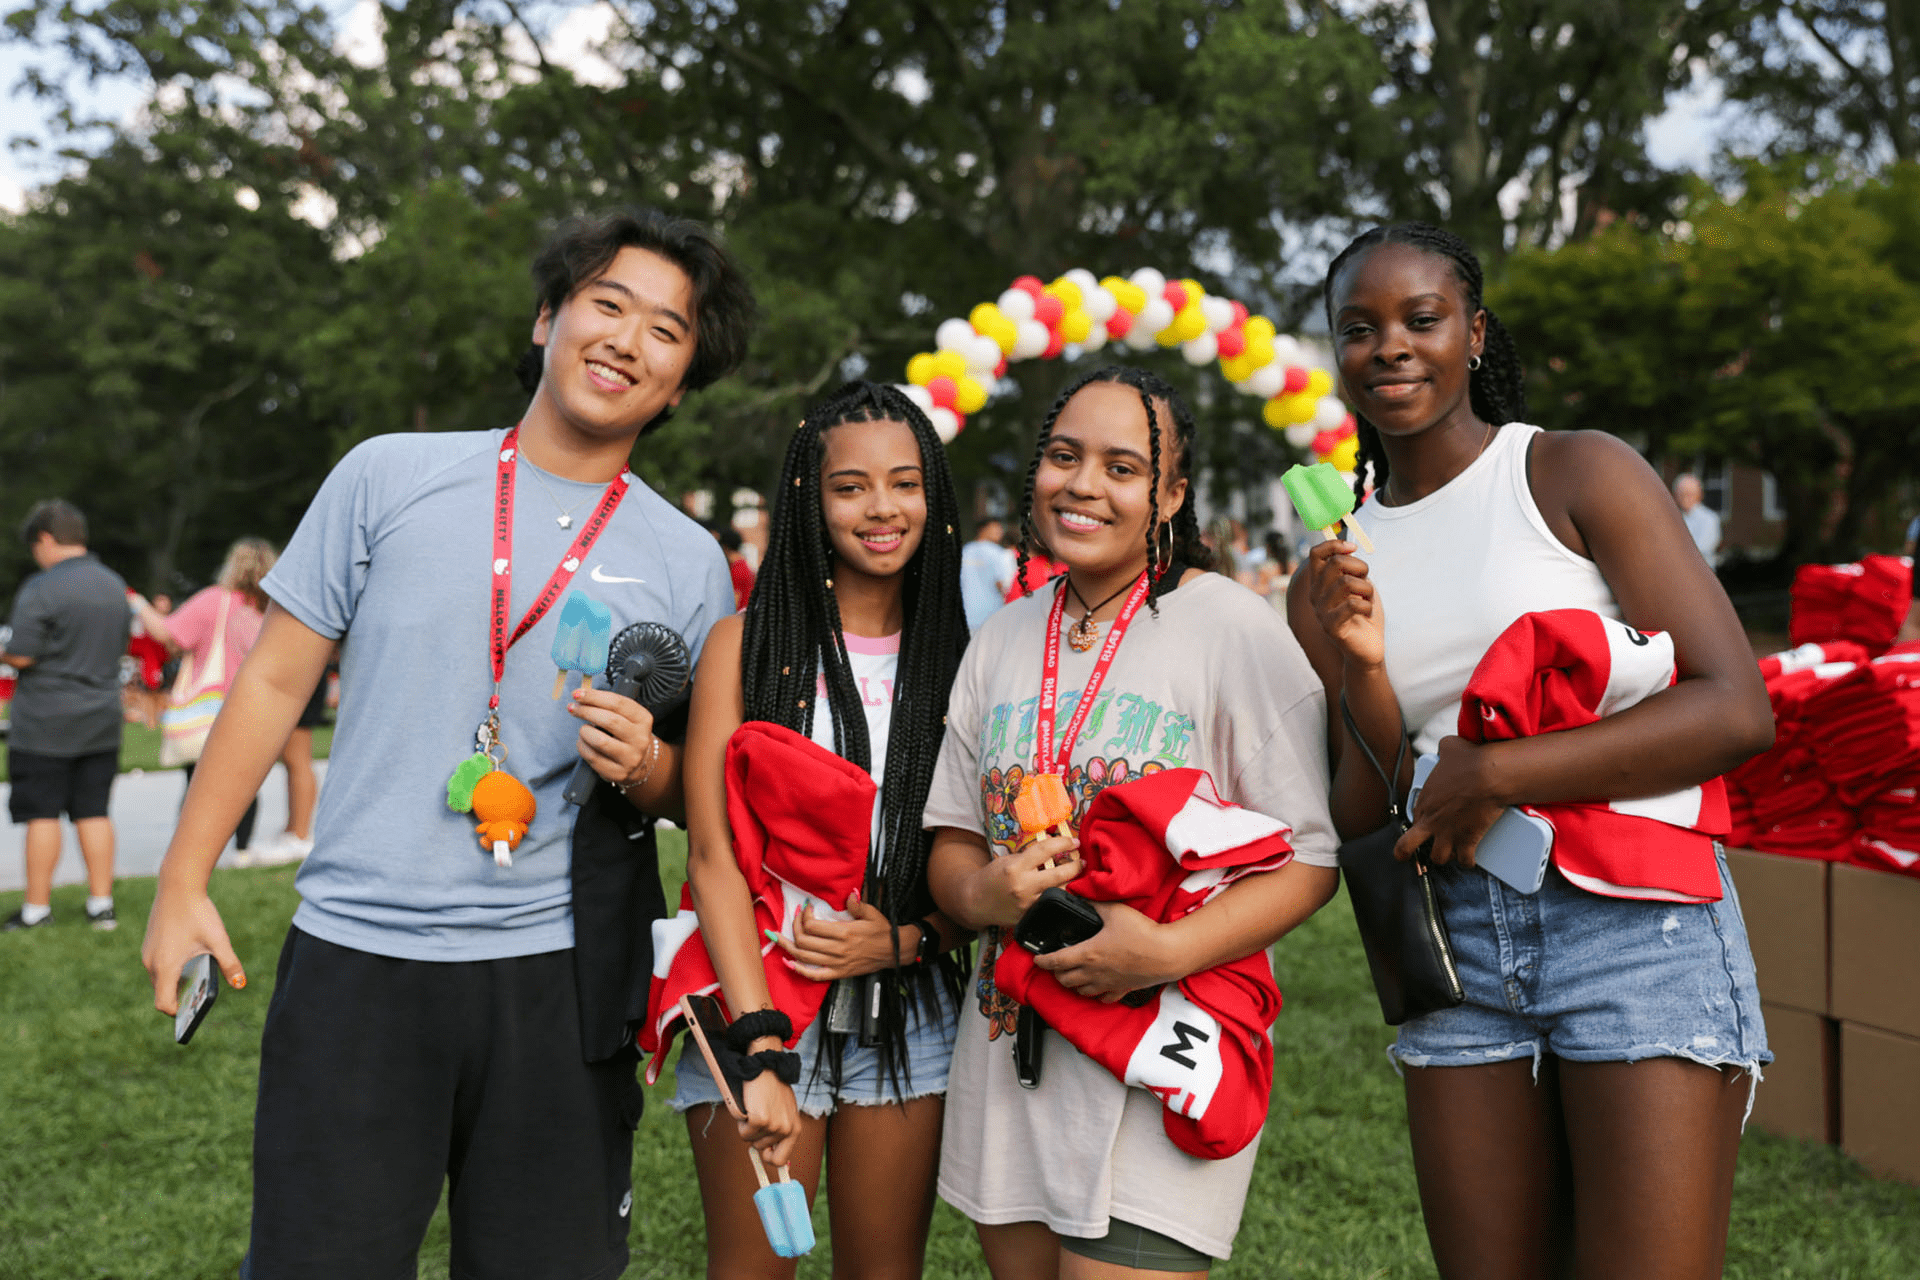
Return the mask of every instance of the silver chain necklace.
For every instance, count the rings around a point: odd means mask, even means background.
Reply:
[[[529,462],[526,465],[540,487],[560,513],[556,518],[556,524],[563,530],[569,530],[573,523],[571,513],[585,498],[577,499],[571,506],[563,507],[544,480],[538,468]]]

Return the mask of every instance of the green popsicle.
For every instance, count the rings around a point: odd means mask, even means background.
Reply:
[[[1370,554],[1375,548],[1359,523],[1347,519],[1355,506],[1355,497],[1348,483],[1330,463],[1322,462],[1311,465],[1295,465],[1282,475],[1282,483],[1306,527],[1324,531],[1329,539],[1336,537],[1343,520],[1356,542]]]

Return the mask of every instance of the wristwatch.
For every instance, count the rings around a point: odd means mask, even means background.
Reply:
[[[916,962],[922,964],[931,964],[938,956],[942,950],[939,930],[935,927],[930,918],[923,917],[915,923],[920,932],[920,937],[916,952]]]

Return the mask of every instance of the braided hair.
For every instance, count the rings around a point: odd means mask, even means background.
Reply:
[[[910,429],[920,449],[927,516],[921,541],[902,574],[904,620],[883,779],[878,798],[879,834],[869,853],[863,897],[887,915],[897,955],[900,924],[913,924],[935,908],[925,877],[933,833],[922,828],[922,817],[943,733],[950,689],[969,634],[959,588],[959,513],[945,449],[925,413],[893,386],[858,380],[845,384],[807,414],[789,444],[771,519],[768,546],[743,618],[741,677],[746,718],[779,724],[804,735],[812,734],[818,680],[824,677],[835,754],[864,769],[872,768],[864,702],[854,680],[832,580],[834,561],[822,509],[823,433],[853,422],[898,421]],[[873,974],[883,991],[880,1069],[899,1085],[906,1068],[906,1005],[916,1001],[932,1016],[937,985],[958,1003],[963,966],[953,952],[936,964]],[[827,1055],[837,1081],[843,1037],[828,1036]]]
[[[1494,313],[1483,306],[1483,274],[1481,264],[1465,241],[1443,228],[1422,222],[1407,222],[1374,227],[1352,240],[1330,264],[1323,286],[1323,300],[1330,328],[1333,320],[1332,291],[1336,277],[1349,261],[1384,243],[1404,244],[1448,260],[1464,291],[1469,313],[1485,312],[1485,328],[1480,367],[1469,374],[1469,394],[1472,410],[1484,422],[1496,426],[1527,418],[1523,372],[1512,336]],[[1362,417],[1357,417],[1359,448],[1354,485],[1356,500],[1364,499],[1370,470],[1372,487],[1383,490],[1388,478],[1388,460],[1377,429]]]
[[[1146,414],[1149,440],[1150,476],[1149,516],[1145,538],[1148,566],[1159,568],[1150,581],[1146,602],[1157,617],[1157,601],[1187,568],[1212,569],[1215,558],[1200,536],[1195,489],[1190,484],[1182,504],[1167,523],[1170,543],[1160,535],[1162,523],[1158,500],[1163,468],[1171,479],[1187,478],[1195,447],[1196,423],[1181,393],[1157,373],[1135,366],[1108,365],[1089,372],[1068,385],[1056,399],[1041,424],[1025,479],[1016,580],[1022,583],[1023,595],[1032,591],[1024,584],[1030,546],[1046,546],[1038,535],[1034,512],[1035,479],[1058,417],[1075,394],[1092,383],[1115,383],[1136,390]],[[1166,406],[1174,435],[1170,449],[1164,442],[1158,400]]]

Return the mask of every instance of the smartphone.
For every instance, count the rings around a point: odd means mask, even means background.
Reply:
[[[1030,953],[1041,955],[1064,949],[1088,940],[1100,932],[1103,922],[1096,909],[1085,899],[1058,886],[1045,890],[1015,925],[1014,940]]]
[[[1481,839],[1475,850],[1475,865],[1521,894],[1534,894],[1541,888],[1551,857],[1554,832],[1550,824],[1515,807],[1507,807]],[[1427,754],[1416,761],[1408,805],[1409,813],[1417,813],[1416,805],[1424,782],[1437,762],[1437,755]]]
[[[724,1043],[728,1025],[718,1001],[710,995],[688,994],[681,997],[680,1006],[688,1031],[706,1064],[713,1079],[720,1084],[723,1104],[736,1120],[744,1121],[747,1117],[743,1081],[735,1071],[723,1069],[714,1052],[715,1045]]]
[[[202,953],[191,958],[183,967],[177,992],[178,1003],[175,1018],[174,1036],[177,1044],[184,1045],[189,1042],[215,1002],[219,987],[219,976],[209,953]]]

